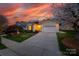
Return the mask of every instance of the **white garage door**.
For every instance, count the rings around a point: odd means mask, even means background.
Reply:
[[[58,29],[57,28],[52,26],[53,27],[43,27],[42,32],[58,32]]]

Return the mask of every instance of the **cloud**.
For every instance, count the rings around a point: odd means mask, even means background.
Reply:
[[[11,24],[17,21],[25,21],[34,20],[35,19],[40,20],[46,18],[48,18],[52,17],[53,13],[52,15],[52,8],[54,8],[50,6],[52,6],[52,4],[46,3],[11,3],[13,4],[9,3],[5,3],[7,4],[0,4],[0,14],[1,14],[5,15],[8,19],[9,23],[11,23]],[[62,4],[56,4],[56,6],[55,7],[59,5],[59,6]],[[14,17],[18,17],[18,20],[16,18]],[[54,3],[54,5],[55,5],[55,4]]]
[[[5,14],[10,12],[10,13],[14,11],[18,8],[20,8],[20,4],[13,4],[9,3],[8,5],[8,3],[2,4],[1,2],[0,7],[0,14],[6,15]]]

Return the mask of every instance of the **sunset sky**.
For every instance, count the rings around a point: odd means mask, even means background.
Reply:
[[[43,20],[44,19],[53,17],[52,10],[53,9],[52,4],[46,3],[12,3],[14,4],[10,3],[4,3],[6,4],[2,3],[2,5],[0,2],[0,13],[1,15],[5,15],[8,19],[9,23],[11,23],[11,24],[16,22],[17,21],[23,21],[36,20]],[[58,5],[60,5],[59,3]]]

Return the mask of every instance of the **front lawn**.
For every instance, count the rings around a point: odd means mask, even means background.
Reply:
[[[30,32],[22,31],[24,32],[20,32],[20,34],[10,36],[10,35],[3,36],[5,37],[5,38],[16,41],[17,42],[21,42],[35,35],[37,33],[35,32]]]
[[[0,50],[3,49],[8,48],[6,46],[0,43]],[[1,35],[0,37],[0,42],[1,40]]]
[[[3,49],[7,48],[5,45],[1,44],[0,45],[0,50]]]
[[[76,50],[69,47],[65,45],[64,45],[62,41],[65,39],[63,38],[69,38],[67,37],[72,38],[74,38],[75,31],[67,30],[63,30],[57,33],[57,34],[59,46],[60,50],[64,55],[68,55],[73,56],[71,55],[78,56],[79,54],[77,50],[76,52]],[[71,41],[73,41],[72,39]],[[71,43],[70,42],[70,44],[71,44]]]

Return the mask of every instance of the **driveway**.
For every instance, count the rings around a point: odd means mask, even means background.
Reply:
[[[56,36],[56,31],[53,30],[54,28],[47,28],[48,30],[47,31],[41,32],[37,34],[34,36],[22,42],[23,42],[18,44],[17,42],[15,42],[17,44],[13,46],[13,45],[12,46],[10,45],[8,47],[11,50],[14,51],[12,52],[13,55],[13,52],[15,52],[17,56],[18,55],[18,56],[21,55],[22,56],[23,55],[23,56],[59,56],[62,55],[61,52],[59,51],[59,46],[58,47],[57,36]],[[7,44],[10,42],[7,42]],[[50,30],[51,30],[51,31]],[[52,30],[53,30],[53,31]],[[8,54],[9,55],[9,54]],[[14,54],[15,55],[15,54]]]
[[[22,41],[22,45],[26,48],[23,49],[25,49],[24,53],[26,54],[23,55],[28,55],[37,56],[35,55],[42,56],[55,56],[62,55],[60,51],[59,50],[57,39],[56,32],[42,32],[38,33],[38,34],[23,42]],[[25,52],[26,52],[27,53],[25,53]]]
[[[27,40],[26,39],[23,43],[22,41],[22,46],[24,46],[23,50],[24,49],[25,50],[21,51],[25,53],[23,55],[38,56],[57,56],[62,55],[59,49],[59,46],[58,45],[56,33],[57,31],[55,27],[45,27],[47,28],[43,31],[32,37]]]

